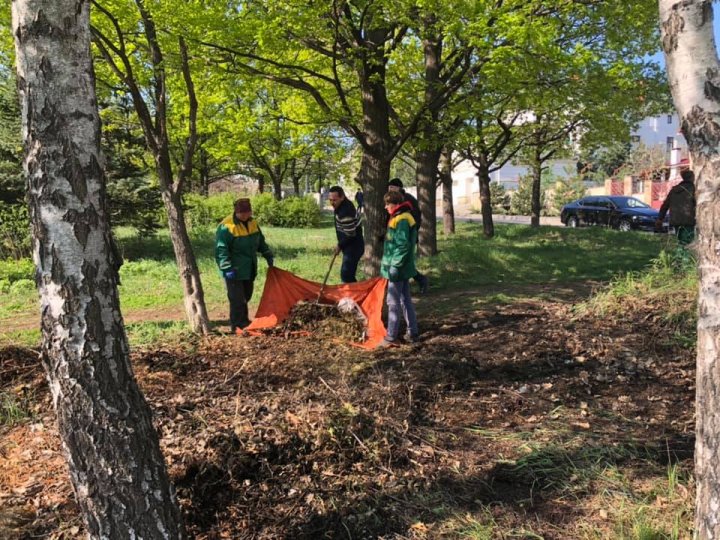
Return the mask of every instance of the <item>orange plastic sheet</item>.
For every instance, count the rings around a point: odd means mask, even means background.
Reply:
[[[261,300],[253,321],[246,329],[250,332],[273,327],[281,323],[287,318],[292,307],[300,301],[316,301],[322,284],[303,279],[287,271],[272,267],[268,272]],[[368,320],[367,337],[365,342],[352,344],[367,349],[372,349],[382,341],[386,333],[382,320],[382,311],[387,280],[383,278],[378,277],[351,284],[331,285],[324,287],[320,303],[336,303],[345,297],[349,297],[357,303]]]

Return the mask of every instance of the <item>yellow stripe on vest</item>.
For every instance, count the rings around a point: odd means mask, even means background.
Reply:
[[[247,223],[247,228],[241,223],[235,223],[232,215],[224,219],[222,223],[234,237],[241,237],[250,235],[259,232],[259,228],[256,221],[252,219]]]
[[[388,226],[390,228],[395,228],[399,222],[403,220],[407,220],[410,228],[413,228],[416,224],[415,220],[409,212],[404,212],[394,217],[389,221]]]

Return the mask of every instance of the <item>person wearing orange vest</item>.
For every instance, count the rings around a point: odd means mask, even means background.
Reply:
[[[248,313],[248,303],[251,299],[258,266],[257,253],[262,254],[270,268],[274,265],[273,255],[257,222],[253,219],[250,198],[240,198],[234,204],[234,212],[220,223],[216,231],[215,252],[216,263],[225,280],[230,308],[230,326],[233,333],[242,334],[244,328],[250,324]]]

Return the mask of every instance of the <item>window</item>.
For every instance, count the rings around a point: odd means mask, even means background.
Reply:
[[[667,117],[667,122],[668,124],[672,124],[673,119],[673,115],[672,114],[668,114]]]
[[[672,151],[674,147],[674,137],[670,136],[666,138],[666,148],[668,152]]]

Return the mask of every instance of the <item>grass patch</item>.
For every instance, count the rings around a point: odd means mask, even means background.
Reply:
[[[0,392],[0,425],[9,426],[13,426],[33,417],[30,411],[29,404],[33,401],[26,397],[18,397],[12,394],[5,392]]]
[[[597,228],[571,229],[552,227],[532,228],[520,225],[497,225],[495,239],[484,239],[480,224],[461,223],[454,236],[439,235],[439,256],[419,260],[419,267],[431,276],[431,292],[449,292],[489,285],[498,287],[497,291],[488,291],[484,302],[508,303],[527,293],[512,290],[527,284],[549,283],[555,286],[579,281],[611,279],[616,274],[641,270],[661,249],[660,236],[638,233],[625,233]],[[132,228],[119,228],[115,233],[126,263],[121,268],[120,299],[125,320],[136,318],[154,320],[149,311],[164,314],[166,320],[184,321],[182,290],[168,233],[163,230],[153,237],[139,237]],[[332,258],[335,236],[332,224],[324,213],[323,227],[314,229],[264,228],[266,239],[274,252],[276,265],[309,280],[322,281]],[[206,304],[210,313],[226,313],[227,303],[225,287],[214,260],[214,226],[192,228],[191,237],[203,283]],[[13,331],[13,322],[25,320],[30,327],[38,317],[37,294],[31,281],[0,290],[0,325],[9,328],[0,340],[11,343],[9,336],[24,343],[37,342],[35,335],[17,337],[26,331]],[[163,327],[154,322],[133,322],[127,330],[132,344],[150,344],[153,340],[167,338],[171,334],[181,335],[187,330],[183,322]],[[261,296],[266,273],[266,264],[260,259],[255,292],[250,306],[256,306]],[[339,263],[330,275],[329,284],[339,283]],[[358,279],[366,277],[360,269]]]
[[[695,261],[691,259],[681,260],[672,252],[662,251],[644,271],[627,272],[619,275],[606,287],[597,293],[588,301],[577,306],[578,314],[590,312],[601,317],[628,317],[652,314],[659,318],[667,344],[675,344],[687,348],[694,348],[696,341],[698,280]]]

